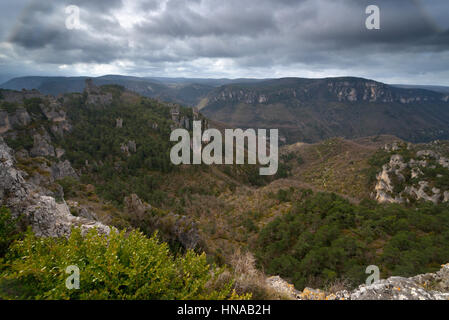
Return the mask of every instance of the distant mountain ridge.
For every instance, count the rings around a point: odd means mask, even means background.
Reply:
[[[139,77],[115,75],[106,75],[99,77],[92,77],[94,84],[101,86],[101,85],[114,84],[121,85],[127,89],[148,97],[154,98],[169,102],[174,102],[190,106],[194,106],[198,104],[200,100],[216,87],[219,86],[236,82],[243,83],[259,82],[264,80],[254,79],[205,79],[150,77]],[[53,77],[29,76],[14,78],[0,85],[0,88],[13,90],[32,89],[36,89],[45,94],[57,95],[72,92],[83,92],[85,80],[91,77]]]
[[[232,84],[215,88],[202,101],[201,107],[202,113],[214,120],[224,122],[237,127],[260,127],[279,128],[287,142],[303,141],[314,142],[337,136],[352,138],[381,134],[392,134],[409,141],[418,142],[449,138],[449,94],[422,89],[404,89],[367,79],[350,77],[317,79],[285,78],[265,81],[255,84]]]
[[[398,84],[394,84],[391,86],[408,89],[424,89],[438,92],[443,93],[449,93],[449,88],[448,86],[428,85],[406,85]]]
[[[421,142],[449,138],[449,88],[440,86],[390,85],[367,79],[352,77],[342,77],[317,79],[295,78],[267,79],[202,79],[151,77],[146,78],[114,75],[92,78],[95,85],[116,84],[147,97],[188,106],[196,106],[211,119],[233,127],[252,128],[280,128],[281,142],[292,143],[299,141],[314,142],[333,137],[355,138],[383,134],[391,134],[408,141]],[[36,89],[45,94],[56,95],[69,92],[83,92],[85,77],[22,77],[9,80],[0,87],[13,90]]]

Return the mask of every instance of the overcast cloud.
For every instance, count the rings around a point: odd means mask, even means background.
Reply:
[[[289,76],[306,77],[319,77],[348,75],[365,77],[391,83],[434,84],[449,85],[449,1],[443,0],[260,0],[47,0],[34,1],[16,0],[11,3],[0,3],[0,77],[23,75],[87,75],[120,74],[142,76],[201,77],[247,77],[268,78]],[[381,30],[367,30],[365,26],[365,8],[373,3],[381,8]],[[81,30],[68,30],[65,26],[67,15],[64,9],[69,5],[77,5],[80,9]]]

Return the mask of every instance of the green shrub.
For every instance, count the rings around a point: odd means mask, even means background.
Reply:
[[[18,107],[18,104],[16,103],[14,103],[3,101],[0,104],[0,110],[5,110],[9,113],[11,113],[15,112]]]
[[[5,207],[0,207],[0,258],[4,256],[11,243],[18,237],[18,233],[16,225],[16,219],[13,219],[9,210]]]
[[[220,284],[219,275],[223,270],[215,269],[207,263],[205,254],[199,255],[190,250],[184,255],[175,257],[171,255],[167,244],[158,242],[156,235],[147,239],[141,232],[133,231],[128,234],[124,232],[112,232],[107,236],[98,234],[94,229],[83,237],[79,229],[73,229],[70,238],[38,238],[31,233],[27,234],[23,241],[18,241],[12,245],[11,250],[7,255],[7,266],[0,279],[4,282],[22,289],[5,298],[50,299],[214,299],[241,298],[232,291],[232,282]],[[65,271],[69,265],[76,265],[80,271],[80,289],[67,289],[65,283],[68,276]]]
[[[76,178],[72,177],[65,177],[57,181],[61,186],[63,189],[64,195],[67,197],[71,197],[76,196],[76,191],[78,191],[80,187],[80,183],[79,182]]]

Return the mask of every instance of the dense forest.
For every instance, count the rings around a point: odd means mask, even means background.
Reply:
[[[351,287],[363,283],[366,278],[365,270],[368,265],[379,265],[382,279],[394,275],[409,276],[438,270],[442,261],[449,261],[449,204],[436,205],[423,203],[408,207],[397,204],[378,204],[369,200],[362,201],[359,205],[351,204],[348,200],[331,193],[314,193],[308,189],[295,193],[294,205],[288,213],[275,219],[260,231],[257,242],[257,257],[260,264],[268,274],[278,274],[292,281],[299,290],[306,286],[323,287],[336,281],[347,282]]]

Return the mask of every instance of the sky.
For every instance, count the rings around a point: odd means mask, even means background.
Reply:
[[[253,78],[358,76],[390,83],[449,85],[449,0],[195,0],[17,0],[0,2],[0,82],[15,76],[35,75],[62,76],[98,76],[108,74],[202,78]],[[368,30],[364,24],[369,15],[365,12],[367,5],[377,5],[380,9],[380,29]],[[79,7],[79,28],[69,28],[73,11],[66,11],[71,4]]]

